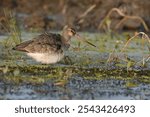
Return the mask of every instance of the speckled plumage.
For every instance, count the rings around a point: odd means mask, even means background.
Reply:
[[[47,33],[43,33],[45,34],[42,34],[32,39],[33,40],[26,41],[20,44],[15,47],[15,50],[18,50],[31,53],[37,53],[35,52],[42,53],[46,53],[44,52],[48,53],[46,52],[51,53],[60,52],[64,51],[62,50],[62,46],[64,49],[66,45],[67,47],[67,43],[65,46],[64,42],[63,44],[61,38],[64,38],[59,34]]]
[[[38,62],[45,63],[43,64],[48,64],[55,63],[59,61],[63,58],[64,54],[64,51],[68,49],[70,46],[70,41],[72,36],[76,36],[79,40],[79,35],[77,35],[75,30],[72,28],[67,27],[69,26],[65,26],[61,35],[60,34],[48,33],[44,33],[32,39],[33,40],[26,41],[20,44],[13,48],[15,50],[26,52],[26,54],[34,59]],[[87,43],[95,47],[97,47],[96,46],[86,40],[82,39],[82,41]]]
[[[28,56],[32,57],[34,59],[38,62],[44,63],[46,64],[55,63],[59,61],[63,58],[64,54],[64,51],[68,49],[70,45],[70,39],[72,35],[74,34],[70,35],[72,33],[71,31],[73,30],[67,27],[63,30],[63,34],[62,35],[58,34],[50,33],[44,33],[32,39],[33,40],[26,41],[20,44],[13,48],[15,50],[26,52]],[[70,33],[67,32],[71,32],[71,33]]]

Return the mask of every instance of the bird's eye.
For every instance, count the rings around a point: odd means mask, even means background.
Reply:
[[[76,33],[77,32],[73,29],[71,29],[71,31],[73,34],[74,36]]]

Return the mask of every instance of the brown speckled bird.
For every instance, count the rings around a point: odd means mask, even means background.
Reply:
[[[26,41],[20,44],[13,48],[15,50],[26,52],[28,56],[32,57],[34,59],[38,62],[40,62],[44,64],[50,64],[55,63],[61,60],[64,56],[64,51],[68,49],[70,47],[70,43],[71,37],[75,36],[79,39],[81,39],[78,34],[77,35],[75,29],[71,28],[67,26],[66,26],[63,28],[62,35],[58,34],[50,33],[45,33],[38,36],[32,39],[33,40]],[[96,46],[89,42],[84,39],[81,40],[83,41],[95,47],[97,47]]]

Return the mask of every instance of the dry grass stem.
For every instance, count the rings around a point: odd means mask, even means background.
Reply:
[[[88,13],[92,11],[96,6],[96,4],[94,4],[90,6],[84,13],[79,16],[79,20],[78,23],[80,24],[84,22],[84,18],[86,17]]]
[[[98,29],[104,28],[103,27],[103,26],[106,22],[106,21],[110,16],[113,12],[117,12],[117,13],[124,18],[121,20],[120,21],[115,27],[115,29],[119,29],[119,28],[121,25],[122,24],[127,20],[129,19],[134,20],[139,20],[143,25],[146,31],[149,31],[149,29],[145,22],[141,17],[137,16],[130,16],[123,13],[120,9],[116,8],[112,8],[108,13],[106,16],[101,22],[98,27]]]
[[[135,35],[128,39],[128,40],[124,46],[121,51],[121,54],[124,50],[125,52],[126,47],[127,47],[131,40],[140,35],[142,35],[142,40],[146,39],[150,45],[150,39],[147,34],[146,34],[143,32],[137,32],[139,33],[135,33]]]

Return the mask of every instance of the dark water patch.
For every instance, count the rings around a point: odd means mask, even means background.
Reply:
[[[1,82],[1,84],[0,91],[1,89],[0,98],[3,99],[106,99],[132,99],[150,99],[150,85],[142,84],[136,87],[131,88],[127,88],[125,87],[126,81],[120,80],[106,79],[108,80],[86,80],[80,77],[73,77],[67,84],[66,86],[62,87],[58,86],[54,86],[50,81],[41,85],[36,85],[26,84],[19,86],[12,85],[14,86],[3,84]]]

